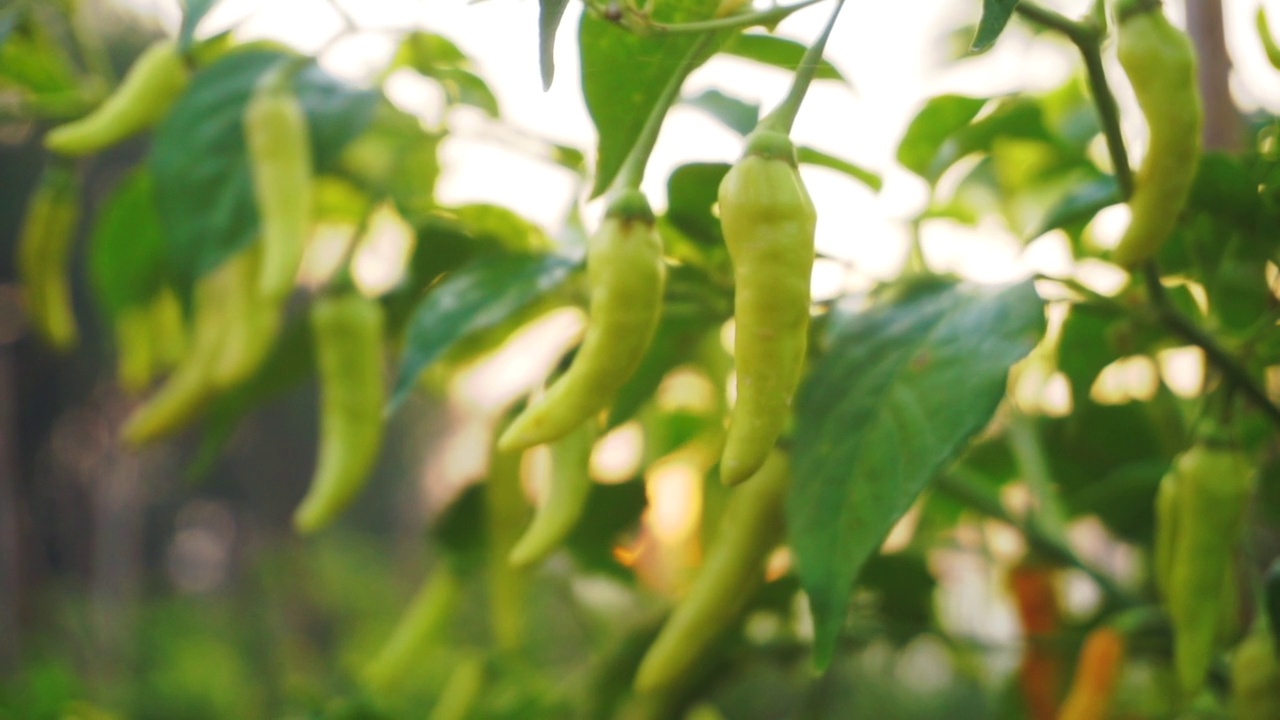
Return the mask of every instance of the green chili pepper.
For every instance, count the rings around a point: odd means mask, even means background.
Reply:
[[[1214,656],[1227,597],[1224,591],[1224,572],[1230,565],[1241,534],[1246,506],[1252,487],[1252,473],[1236,448],[1206,440],[1198,442],[1179,456],[1170,472],[1175,475],[1177,484],[1176,533],[1169,573],[1166,604],[1174,632],[1175,665],[1181,687],[1190,695],[1199,690]]]
[[[120,386],[129,392],[138,392],[146,388],[153,377],[156,367],[156,359],[152,341],[151,310],[150,305],[131,305],[120,310],[113,321],[117,355],[117,375]]]
[[[45,137],[45,146],[53,152],[68,156],[80,156],[92,154],[112,146],[153,125],[165,115],[185,89],[189,75],[185,62],[176,42],[164,39],[153,44],[139,56],[115,92],[89,115],[51,130]]]
[[[307,118],[302,105],[290,87],[285,69],[268,72],[255,89],[245,112],[244,129],[260,223],[262,245],[264,249],[258,280],[262,294],[270,299],[279,300],[291,292],[304,253],[311,220],[312,204],[312,159]]]
[[[1277,661],[1276,650],[1270,633],[1265,622],[1258,622],[1249,634],[1234,651],[1231,660],[1231,688],[1230,707],[1232,720],[1274,720],[1280,717],[1280,665]]]
[[[446,565],[434,571],[424,582],[378,655],[365,669],[364,678],[367,684],[375,690],[385,692],[411,672],[413,661],[437,640],[442,631],[447,628],[458,604],[461,588],[457,575]]]
[[[589,462],[597,435],[597,427],[594,420],[589,420],[551,445],[551,471],[548,491],[536,510],[534,518],[509,555],[510,564],[520,567],[536,563],[552,552],[574,528],[585,507],[592,484],[589,469]]]
[[[601,226],[588,242],[587,269],[590,292],[589,319],[585,337],[568,370],[548,390],[513,421],[499,439],[498,447],[507,453],[560,438],[608,405],[638,366],[656,330],[661,311],[665,279],[661,240],[654,228],[652,211],[643,195],[631,190],[614,199]]]
[[[751,482],[734,490],[723,513],[714,543],[708,551],[703,565],[688,592],[679,602],[641,663],[635,679],[635,688],[641,692],[659,691],[677,684],[701,661],[717,639],[738,620],[749,598],[762,580],[765,560],[782,539],[784,532],[783,503],[789,480],[788,460],[782,452],[774,450]]]
[[[1191,189],[1200,153],[1202,112],[1197,82],[1195,50],[1186,35],[1171,25],[1161,11],[1159,0],[1127,0],[1118,4],[1117,54],[1121,65],[1130,81],[1149,130],[1146,156],[1134,179],[1134,189],[1129,201],[1132,218],[1129,226],[1113,253],[1112,259],[1121,266],[1132,267],[1154,256],[1173,230]]]
[[[311,533],[327,525],[349,504],[363,487],[377,459],[383,432],[386,392],[383,374],[383,345],[384,315],[380,303],[351,290],[317,298],[310,312],[321,393],[320,444],[317,466],[309,490],[294,515],[294,526],[301,533]]]
[[[212,380],[213,367],[223,350],[227,337],[228,321],[226,304],[237,288],[236,274],[241,270],[234,256],[197,282],[194,295],[193,339],[190,350],[160,388],[129,417],[122,431],[122,437],[127,444],[136,446],[159,440],[184,428],[201,413],[217,389]]]
[[[61,167],[51,167],[46,170],[29,202],[19,238],[18,269],[27,314],[38,334],[53,348],[60,351],[70,350],[78,341],[78,332],[73,307],[70,278],[70,263],[79,217],[79,181],[74,171]]]
[[[790,417],[791,401],[802,374],[807,342],[816,212],[798,172],[792,142],[783,134],[758,131],[749,138],[746,154],[725,176],[719,188],[720,219],[735,275],[735,355],[737,399],[732,412],[720,468],[721,480],[734,485],[753,475],[762,466]]]

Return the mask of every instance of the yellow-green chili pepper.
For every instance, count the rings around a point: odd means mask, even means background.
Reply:
[[[622,193],[609,207],[605,220],[589,241],[586,261],[590,296],[589,319],[585,337],[568,370],[539,398],[531,402],[500,437],[498,447],[506,453],[560,438],[608,405],[639,364],[655,332],[660,316],[665,280],[661,240],[655,230],[653,214],[645,197],[636,190]]]
[[[439,638],[442,631],[448,627],[458,604],[461,592],[459,578],[449,567],[444,566],[435,570],[424,582],[412,600],[409,607],[396,626],[387,642],[365,669],[364,678],[367,685],[376,691],[385,692],[401,680],[412,668],[414,661]]]
[[[675,685],[693,669],[720,636],[737,621],[749,598],[762,579],[765,559],[784,537],[783,503],[789,480],[788,460],[781,451],[773,451],[752,481],[734,490],[721,517],[719,531],[692,585],[676,607],[642,661],[635,679],[635,688],[641,692],[657,691]]]
[[[149,305],[150,321],[150,331],[153,348],[154,360],[159,369],[174,368],[186,353],[187,343],[187,336],[181,304],[175,292],[170,287],[163,287],[153,299]]]
[[[1230,566],[1242,529],[1245,511],[1252,486],[1252,473],[1237,449],[1208,439],[1195,444],[1179,456],[1170,472],[1177,477],[1176,533],[1169,572],[1166,603],[1174,633],[1174,660],[1179,681],[1185,693],[1192,694],[1199,690],[1214,656],[1227,595],[1224,591],[1224,570]]]
[[[1231,660],[1231,688],[1230,707],[1232,720],[1274,720],[1280,717],[1280,665],[1277,661],[1275,644],[1266,622],[1257,622],[1249,634],[1234,651]]]
[[[264,250],[258,276],[259,289],[266,298],[280,300],[292,290],[304,252],[311,221],[313,167],[307,118],[301,103],[289,85],[286,70],[269,71],[256,87],[245,111],[244,128],[260,225],[261,240]]]
[[[350,290],[316,299],[310,314],[321,393],[320,442],[317,465],[309,490],[294,515],[294,526],[301,533],[314,532],[331,522],[354,498],[363,487],[377,459],[382,440],[386,394],[383,363],[384,313],[378,302]]]
[[[790,417],[791,401],[801,376],[806,352],[816,212],[798,172],[793,145],[785,135],[768,131],[755,133],[749,138],[745,156],[728,171],[719,188],[720,221],[735,273],[735,357],[737,398],[731,416],[720,466],[721,480],[734,485],[753,475],[762,466]]]
[[[136,304],[120,309],[113,321],[115,333],[118,380],[122,388],[129,392],[139,392],[145,389],[151,381],[156,369],[156,361],[152,338],[151,317],[151,309],[149,305],[140,305]]]
[[[122,430],[122,437],[127,444],[136,446],[159,440],[184,428],[201,413],[216,390],[212,377],[213,366],[221,354],[226,341],[228,322],[226,305],[228,298],[236,292],[238,267],[233,257],[198,281],[195,288],[192,347],[161,387],[141,406],[133,412]]]
[[[1173,230],[1191,189],[1200,153],[1202,121],[1201,101],[1198,90],[1194,47],[1185,33],[1172,26],[1162,12],[1159,0],[1130,0],[1118,4],[1117,56],[1132,85],[1140,108],[1147,121],[1149,137],[1145,158],[1135,176],[1133,193],[1128,202],[1132,216],[1131,223],[1111,256],[1116,263],[1128,267],[1137,265],[1154,256]]]
[[[73,170],[60,167],[51,167],[46,170],[29,202],[19,238],[18,269],[27,314],[37,332],[54,350],[67,351],[74,347],[78,339],[78,331],[73,309],[70,278],[70,263],[79,217],[79,180]]]
[[[263,251],[262,246],[252,245],[228,261],[230,274],[229,289],[224,299],[223,315],[226,325],[222,347],[211,367],[211,381],[219,389],[232,387],[252,376],[268,355],[279,332],[282,316],[281,301],[260,295],[257,279]]]
[[[189,73],[176,41],[162,40],[153,44],[138,57],[118,88],[97,108],[89,115],[51,130],[45,137],[45,146],[53,152],[68,156],[80,156],[92,154],[112,146],[155,124],[167,113],[187,85]]]
[[[596,421],[590,419],[551,445],[551,473],[548,491],[536,510],[532,521],[509,555],[509,561],[516,566],[525,566],[538,562],[554,550],[573,529],[585,508],[592,483],[589,471],[589,462],[597,435]]]

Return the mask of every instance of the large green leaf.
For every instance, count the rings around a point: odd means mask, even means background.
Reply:
[[[164,229],[170,270],[184,284],[217,267],[223,260],[252,241],[258,230],[258,214],[253,194],[242,121],[245,106],[260,75],[290,57],[284,53],[264,49],[230,53],[200,72],[157,131],[151,157],[157,204]],[[307,113],[316,168],[319,172],[331,168],[348,142],[361,133],[374,114],[378,93],[351,88],[312,64],[298,73],[293,85]]]
[[[982,17],[970,49],[974,51],[986,50],[996,41],[1005,28],[1017,5],[1019,0],[984,0]]]
[[[682,80],[692,69],[709,57],[709,53],[693,53],[701,35],[673,33],[643,36],[627,31],[587,10],[582,15],[579,30],[582,87],[586,104],[599,135],[595,180],[591,196],[600,195],[614,180],[669,83]],[[663,22],[682,22],[710,17],[719,0],[675,0],[661,4],[654,17]]]
[[[409,319],[404,352],[389,407],[392,412],[407,398],[421,372],[443,355],[458,341],[474,333],[494,327],[558,286],[567,278],[575,263],[557,255],[491,255],[479,258],[449,276],[428,294]]]
[[[918,291],[899,301],[850,317],[834,316],[830,325],[830,346],[798,393],[792,484],[787,510],[789,536],[801,582],[808,594],[815,621],[816,663],[824,668],[832,658],[854,582],[864,564],[941,468],[988,422],[1004,394],[1008,369],[1037,343],[1044,332],[1044,311],[1031,281],[1004,288],[942,284]]]
[[[98,213],[92,239],[89,262],[92,281],[99,303],[109,316],[114,316],[123,308],[147,302],[164,284],[164,250],[159,218],[156,212],[151,176],[144,166],[131,172],[118,186]]]

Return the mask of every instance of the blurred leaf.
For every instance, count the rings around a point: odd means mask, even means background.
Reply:
[[[1005,29],[1018,3],[1018,0],[983,0],[983,13],[978,28],[971,45],[971,50],[977,52],[985,50],[992,46]]]
[[[290,56],[276,51],[255,50],[231,53],[196,74],[189,87],[156,132],[150,160],[157,204],[167,244],[166,251],[169,269],[182,288],[220,264],[225,258],[252,242],[258,231],[258,214],[252,188],[242,122],[245,106],[260,76]],[[378,97],[378,93],[350,88],[311,63],[294,77],[294,88],[306,111],[316,169],[320,173],[333,167],[347,143],[360,134],[371,119]]]
[[[544,92],[550,89],[554,76],[554,50],[556,35],[569,0],[539,0],[540,5],[539,28],[539,45],[540,67]]]
[[[408,35],[403,41],[390,69],[408,67],[427,77],[437,81],[444,92],[449,105],[463,104],[476,107],[492,117],[498,117],[500,113],[496,97],[486,82],[472,71],[470,59],[453,43],[440,35],[421,31],[417,31]]]
[[[1095,513],[1116,533],[1129,541],[1148,542],[1152,525],[1152,506],[1155,490],[1174,453],[1180,449],[1185,437],[1175,399],[1164,389],[1150,402],[1132,402],[1121,405],[1101,405],[1089,399],[1086,390],[1070,415],[1063,418],[1045,418],[1040,421],[1046,460],[1059,486],[1062,501],[1073,514]]]
[[[77,78],[74,65],[61,46],[34,14],[20,6],[5,8],[0,16],[0,30],[3,34],[0,38],[0,80],[8,80],[33,93],[40,94],[50,94],[73,90],[77,87]]]
[[[144,165],[134,169],[122,180],[97,214],[89,257],[90,272],[98,302],[108,317],[113,317],[124,308],[148,302],[164,283],[164,248],[159,218],[156,211],[151,176]]]
[[[722,49],[723,53],[748,59],[793,72],[798,68],[808,47],[804,44],[793,40],[772,35],[745,33],[728,40]],[[824,58],[819,62],[814,76],[815,80],[834,80],[847,81],[835,66]]]
[[[667,185],[668,205],[666,217],[670,222],[693,239],[710,246],[720,246],[723,242],[719,221],[712,211],[718,199],[719,185],[731,166],[725,163],[691,163],[677,167],[669,176]]]
[[[1067,377],[1070,384],[1073,401],[1078,403],[1088,398],[1093,384],[1100,372],[1115,359],[1129,354],[1120,351],[1113,341],[1116,329],[1125,319],[1103,313],[1086,305],[1074,304],[1070,309],[1062,328],[1058,346],[1057,368]]]
[[[787,508],[789,534],[799,576],[809,596],[815,623],[815,661],[822,668],[832,660],[855,577],[895,524],[940,469],[989,421],[1005,391],[1008,369],[1039,341],[1045,326],[1043,307],[1030,281],[999,289],[947,285],[911,294],[903,300],[832,322],[830,347],[803,384],[797,398],[797,423],[794,444],[794,479]]]
[[[930,99],[910,123],[897,149],[897,159],[905,168],[927,179],[934,179],[931,168],[936,157],[952,134],[968,125],[987,103],[987,99],[966,97],[955,95],[944,95]]]
[[[492,242],[496,246],[511,253],[523,253],[549,251],[553,245],[542,229],[509,209],[496,205],[480,203],[452,207],[449,211],[466,231],[476,238]]]
[[[754,129],[759,119],[760,106],[725,94],[718,90],[709,89],[694,97],[684,99],[684,103],[703,110],[743,137]]]
[[[180,47],[185,50],[192,44],[194,32],[200,22],[219,0],[183,0],[183,14],[179,37]]]
[[[800,163],[825,167],[842,173],[866,185],[874,191],[879,192],[882,187],[882,180],[880,175],[837,157],[807,146],[799,146],[797,150],[797,158]]]
[[[875,555],[869,558],[860,577],[860,585],[878,595],[877,609],[886,622],[888,635],[898,643],[904,643],[920,633],[928,631],[933,626],[935,580],[929,570],[925,555],[921,553],[905,552],[891,555]]]
[[[435,206],[435,186],[440,174],[438,148],[443,135],[427,132],[417,118],[399,110],[385,100],[379,103],[368,130],[352,141],[341,156],[341,167],[372,195],[391,197],[404,215],[412,222],[431,211]]]
[[[658,102],[664,88],[674,80],[680,80],[710,56],[705,51],[695,58],[692,53],[701,36],[689,34],[657,34],[645,37],[629,32],[589,11],[583,13],[579,29],[582,89],[588,110],[599,136],[596,160],[596,174],[591,196],[598,196],[613,182]],[[654,19],[660,22],[682,22],[710,17],[719,0],[675,0],[660,5]]]
[[[482,482],[469,484],[437,516],[429,527],[430,535],[444,552],[451,569],[463,578],[483,566],[488,541],[485,524],[486,485]]]
[[[1030,240],[1056,229],[1063,229],[1075,236],[1100,210],[1123,201],[1117,182],[1113,175],[1099,175],[1094,179],[1077,184],[1055,205],[1045,214],[1038,227],[1025,238]]]
[[[493,255],[479,258],[450,275],[431,291],[417,307],[409,321],[403,355],[388,411],[392,412],[406,399],[422,371],[451,348],[453,344],[471,334],[495,326],[562,283],[574,267],[574,263],[556,255]]]
[[[618,562],[613,549],[623,540],[626,533],[636,527],[647,504],[644,482],[633,481],[619,484],[593,484],[587,503],[580,519],[565,541],[565,546],[583,570],[589,573],[603,572],[627,582],[633,581],[632,571]]]

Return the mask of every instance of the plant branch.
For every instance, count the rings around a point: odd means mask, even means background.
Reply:
[[[1048,532],[1032,517],[1022,520],[1016,519],[989,493],[972,480],[958,476],[954,472],[940,475],[934,482],[935,488],[971,509],[1008,524],[1020,532],[1034,549],[1059,563],[1077,568],[1092,578],[1107,596],[1124,605],[1135,605],[1139,602],[1122,588],[1108,575],[1084,561],[1066,544],[1057,537]]]
[[[799,10],[825,0],[802,0],[794,4],[775,7],[764,11],[702,21],[672,24],[653,22],[643,15],[631,15],[625,20],[618,21],[629,29],[640,33],[673,34],[704,33],[714,31],[739,29],[759,25],[773,25]]]
[[[1218,368],[1230,384],[1236,387],[1262,412],[1275,424],[1280,425],[1280,407],[1271,401],[1265,390],[1235,358],[1208,333],[1176,309],[1169,300],[1160,279],[1160,275],[1155,263],[1151,262],[1144,266],[1143,270],[1150,302],[1157,314],[1158,320],[1176,335],[1201,348],[1211,364]]]
[[[1056,12],[1028,2],[1020,2],[1015,10],[1027,20],[1061,33],[1076,46],[1083,58],[1090,90],[1097,110],[1115,175],[1124,197],[1128,198],[1133,192],[1133,177],[1121,131],[1118,106],[1106,78],[1101,56],[1101,29],[1092,21],[1074,21]]]
[[[807,49],[796,71],[788,94],[781,104],[758,123],[758,128],[789,134],[804,98],[821,63],[824,51],[831,32],[844,4],[844,0],[836,0],[836,4],[822,32],[812,45]]]

